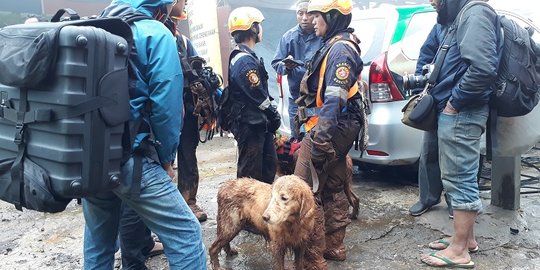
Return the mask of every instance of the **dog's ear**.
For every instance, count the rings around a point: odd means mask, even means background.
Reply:
[[[310,192],[308,193],[302,193],[301,204],[300,213],[300,217],[304,217],[310,214],[311,213],[312,215],[315,206],[314,202],[313,195],[310,190]]]

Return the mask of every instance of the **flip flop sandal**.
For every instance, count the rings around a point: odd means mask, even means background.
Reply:
[[[437,255],[436,252],[432,252],[429,256],[435,258],[444,262],[446,264],[440,265],[434,264],[433,262],[427,261],[423,259],[421,259],[422,262],[430,266],[435,267],[456,268],[462,268],[471,269],[475,267],[475,263],[472,261],[467,262],[469,263],[457,263],[443,256]]]
[[[429,248],[435,250],[442,250],[447,248],[450,244],[449,242],[444,239],[439,239],[439,240],[432,242],[428,244]],[[477,244],[477,246],[473,248],[469,248],[469,253],[475,253],[479,251],[479,247]],[[443,247],[438,247],[431,244],[441,244],[445,246]]]

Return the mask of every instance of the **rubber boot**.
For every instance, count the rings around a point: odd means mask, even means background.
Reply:
[[[346,260],[346,249],[343,243],[346,231],[346,228],[341,228],[334,232],[326,235],[326,249],[324,253],[324,258],[328,260],[341,261]]]

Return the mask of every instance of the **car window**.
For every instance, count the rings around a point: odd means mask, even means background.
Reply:
[[[402,51],[404,55],[408,58],[412,60],[417,60],[419,56],[421,46],[422,46],[426,39],[433,26],[436,22],[436,12],[423,12],[421,13],[417,13],[412,16],[410,21],[405,32],[401,43],[402,45]]]
[[[371,18],[373,19],[357,20],[351,22],[351,26],[355,29],[355,34],[360,38],[361,57],[365,65],[370,64],[373,59],[381,54],[386,49],[384,43],[384,39],[386,31],[387,24],[387,20],[383,18]]]

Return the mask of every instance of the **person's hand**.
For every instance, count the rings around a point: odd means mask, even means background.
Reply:
[[[163,164],[162,166],[163,168],[167,173],[170,177],[172,179],[176,178],[175,177],[175,171],[172,166],[172,164],[168,163],[167,164]]]
[[[452,105],[449,100],[446,104],[446,106],[443,111],[444,113],[449,114],[457,114],[458,112]]]
[[[286,69],[291,70],[299,66],[297,65],[299,64],[297,64],[293,62],[287,61],[283,61],[286,68]],[[288,57],[283,60],[287,59],[294,60],[293,56],[291,55],[288,56]]]
[[[264,111],[268,119],[267,128],[269,132],[274,132],[279,129],[279,128],[281,124],[281,117],[279,113],[274,105],[272,105]]]

